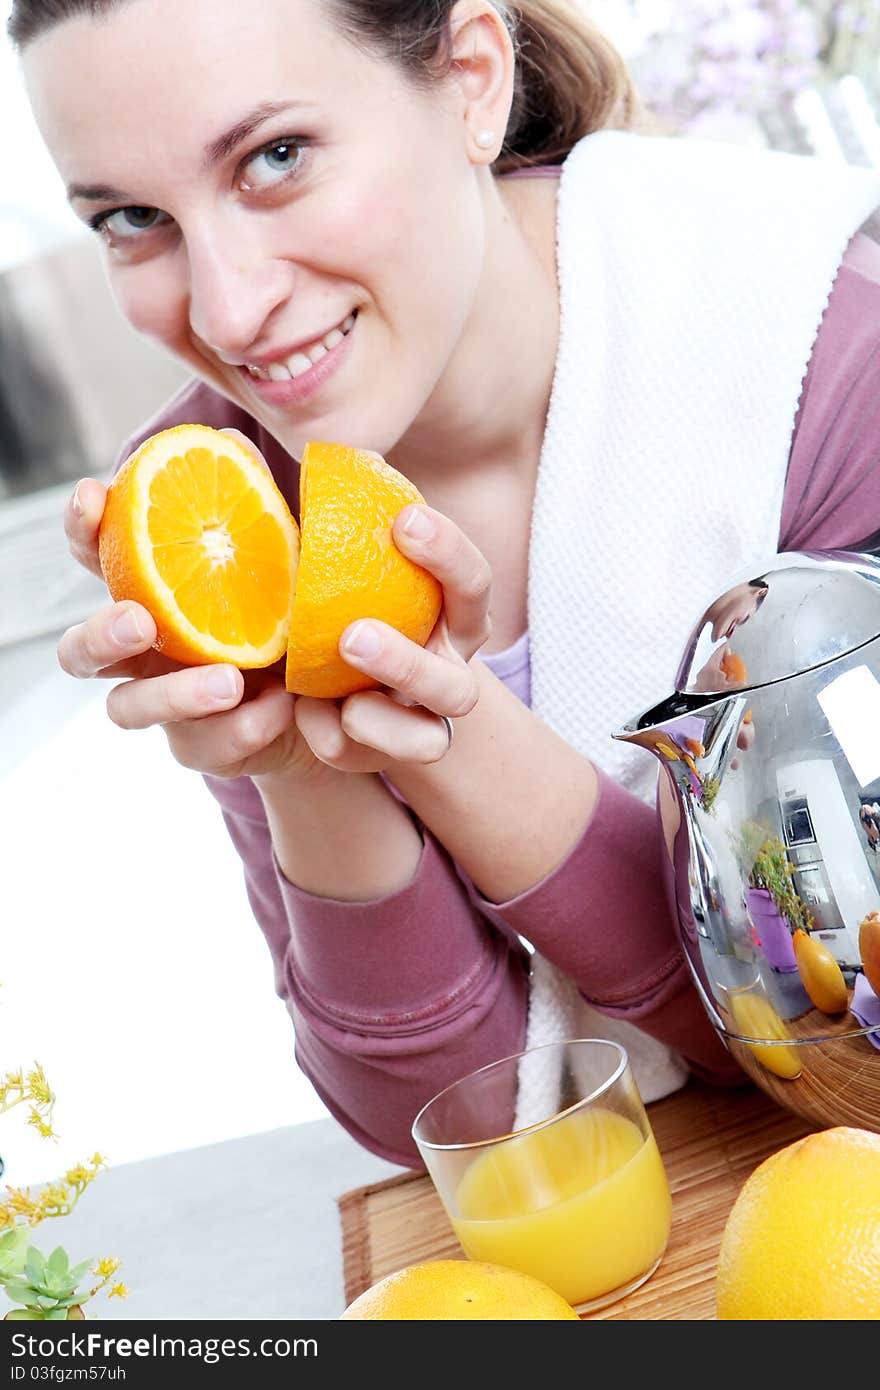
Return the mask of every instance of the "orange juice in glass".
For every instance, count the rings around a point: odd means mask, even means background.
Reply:
[[[551,1044],[499,1061],[451,1085],[420,1112],[413,1127],[414,1137],[465,1252],[470,1258],[522,1270],[550,1285],[581,1312],[601,1307],[637,1287],[656,1269],[668,1241],[672,1204],[663,1164],[623,1048],[613,1041],[585,1039]]]

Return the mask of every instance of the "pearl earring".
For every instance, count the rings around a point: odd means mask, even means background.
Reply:
[[[495,144],[495,133],[490,130],[481,130],[476,135],[476,144],[482,149],[489,149]]]

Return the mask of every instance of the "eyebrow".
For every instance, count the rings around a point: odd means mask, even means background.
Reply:
[[[203,169],[207,171],[235,150],[237,146],[255,132],[258,127],[271,118],[285,111],[300,107],[305,103],[289,101],[287,102],[266,102],[256,107],[228,130],[205,148],[203,159]]]
[[[208,171],[234,151],[236,147],[256,131],[266,121],[283,112],[304,106],[306,103],[295,101],[280,102],[265,102],[254,108],[225,132],[207,145],[203,153],[203,170]],[[131,202],[131,196],[113,186],[104,184],[86,184],[74,182],[67,187],[67,200]]]

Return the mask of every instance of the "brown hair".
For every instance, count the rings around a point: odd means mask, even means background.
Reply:
[[[637,109],[637,97],[620,54],[572,0],[491,0],[511,33],[518,58],[514,97],[503,148],[495,166],[499,173],[520,167],[561,162],[579,139],[597,129],[631,126]],[[417,82],[428,83],[448,70],[449,22],[456,0],[325,0],[350,38],[397,61]],[[102,16],[123,0],[14,0],[7,30],[13,43],[21,49],[42,32],[76,15]]]

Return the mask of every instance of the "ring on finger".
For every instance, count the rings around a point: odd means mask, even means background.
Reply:
[[[454,736],[454,727],[452,719],[448,716],[444,715],[439,715],[445,727],[447,735],[447,745],[443,757],[447,754],[451,748]]]

